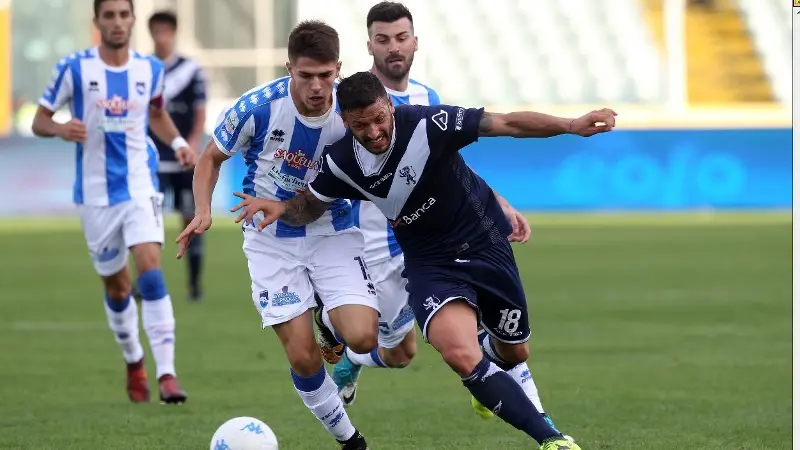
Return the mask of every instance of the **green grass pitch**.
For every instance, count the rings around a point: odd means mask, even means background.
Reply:
[[[608,216],[533,216],[534,236],[530,244],[514,246],[528,295],[533,331],[530,364],[544,403],[559,427],[577,438],[585,450],[714,449],[791,449],[791,311],[791,216],[779,214]],[[167,245],[164,265],[178,320],[178,372],[191,399],[180,407],[129,404],[124,391],[124,369],[119,351],[106,327],[100,283],[95,279],[80,231],[73,220],[21,220],[0,222],[0,449],[204,449],[217,426],[233,416],[253,415],[273,427],[284,450],[337,448],[294,392],[283,352],[271,330],[262,330],[250,298],[250,285],[239,233],[227,217],[218,219],[207,240],[206,299],[201,305],[185,302],[184,263],[174,259],[175,244]],[[496,420],[483,422],[472,413],[467,392],[429,346],[420,343],[420,354],[407,370],[365,370],[356,404],[348,412],[376,450],[536,448],[523,434]],[[178,234],[174,224],[167,237]]]

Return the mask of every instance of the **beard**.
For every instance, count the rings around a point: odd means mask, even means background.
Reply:
[[[376,61],[376,67],[385,77],[394,81],[402,81],[408,74],[413,63],[414,56],[413,54],[403,58],[403,63],[398,67],[393,67],[393,65],[388,62],[388,60],[397,57],[391,57],[379,62]]]

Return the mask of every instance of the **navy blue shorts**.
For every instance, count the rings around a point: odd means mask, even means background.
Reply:
[[[448,261],[442,261],[420,264],[407,261],[404,274],[408,281],[409,302],[414,312],[417,322],[427,342],[427,328],[431,319],[438,310],[449,301],[463,299],[477,309],[479,322],[488,333],[500,341],[507,343],[524,343],[530,338],[530,330],[526,298],[512,250],[509,242],[503,242],[483,250]]]

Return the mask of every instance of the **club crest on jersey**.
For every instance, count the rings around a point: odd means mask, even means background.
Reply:
[[[315,161],[307,156],[301,149],[294,152],[289,152],[279,147],[273,154],[273,159],[283,159],[288,166],[294,169],[300,170],[304,169],[310,169],[318,172],[320,166],[319,161]]]
[[[143,82],[136,82],[135,89],[136,87],[136,92],[140,95],[144,95],[146,90],[145,87],[145,83]]]
[[[398,173],[401,178],[405,179],[406,185],[417,184],[416,177],[417,175],[412,166],[405,166],[399,170]]]
[[[116,94],[109,99],[101,99],[97,100],[96,105],[98,108],[107,110],[112,115],[123,115],[126,111],[136,109],[136,102],[127,100]]]

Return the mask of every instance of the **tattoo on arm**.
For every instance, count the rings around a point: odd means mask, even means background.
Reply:
[[[493,114],[489,112],[484,112],[481,119],[479,123],[479,133],[483,135],[490,133],[493,129],[493,117],[492,119]]]
[[[280,220],[292,226],[300,226],[309,224],[320,218],[328,208],[328,204],[320,200],[308,190],[299,193],[294,197],[284,202],[286,209]]]

